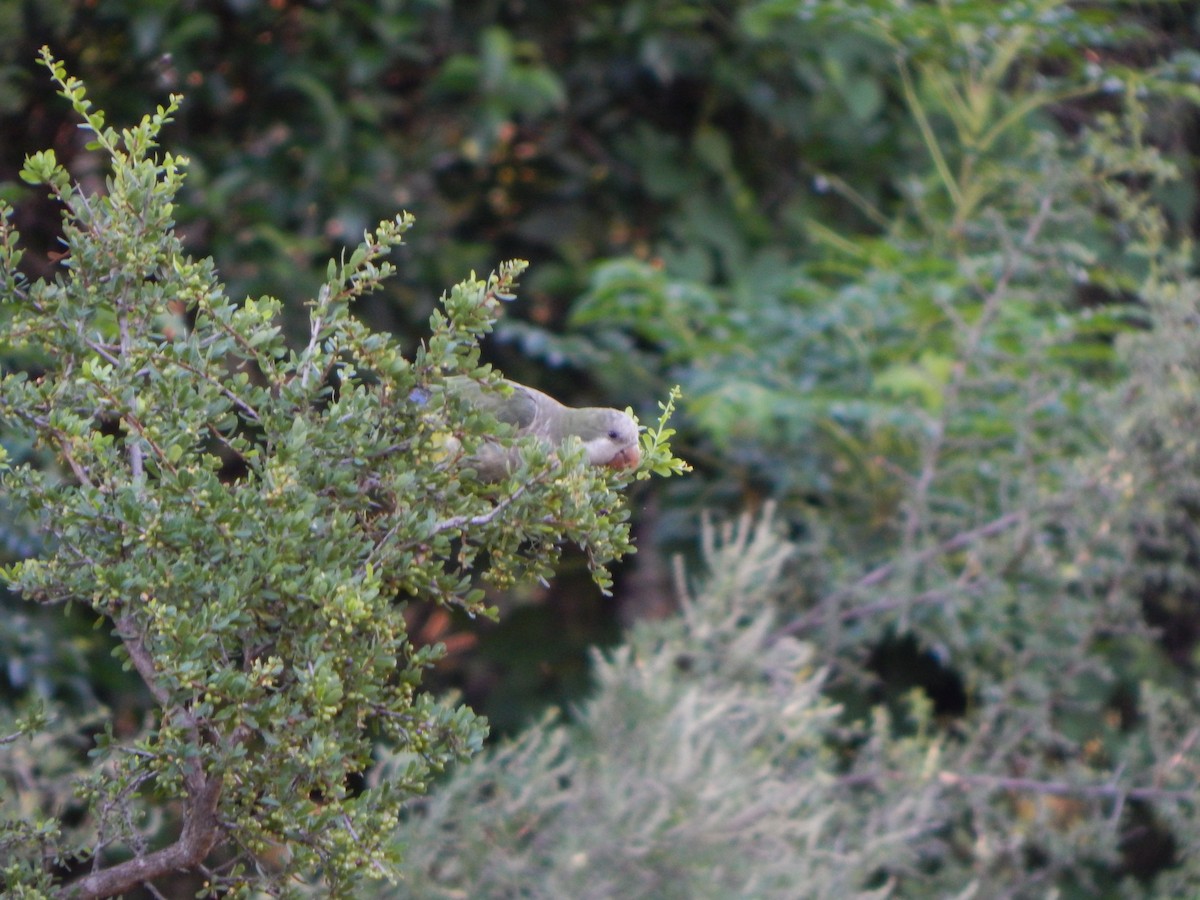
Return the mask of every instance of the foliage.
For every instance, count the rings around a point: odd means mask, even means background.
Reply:
[[[786,609],[758,649],[792,637],[811,642],[812,665],[824,671],[820,701],[841,704],[835,722],[814,719],[786,748],[833,748],[836,759],[764,788],[745,786],[706,729],[754,704],[755,692],[701,688],[713,701],[688,721],[686,699],[613,747],[591,713],[632,699],[611,684],[621,653],[602,666],[599,693],[573,726],[546,723],[461,776],[410,828],[413,842],[436,841],[439,827],[472,843],[476,806],[486,834],[505,835],[495,820],[519,823],[518,832],[479,868],[442,863],[424,870],[437,890],[472,892],[498,878],[525,885],[557,883],[565,893],[652,896],[681,881],[680,895],[817,896],[1141,896],[1170,896],[1195,891],[1196,700],[1189,678],[1196,642],[1192,345],[1197,290],[1161,206],[1181,177],[1153,143],[1153,122],[1197,93],[1170,70],[1132,71],[1111,48],[1126,34],[1065,3],[1007,4],[1003,17],[970,2],[913,5],[785,2],[759,5],[760,27],[797,18],[825,28],[855,27],[894,52],[896,94],[905,100],[926,164],[897,176],[897,208],[875,208],[842,179],[829,186],[868,213],[874,233],[841,232],[811,221],[807,257],[789,259],[771,246],[728,267],[696,265],[698,248],[731,244],[720,229],[662,234],[658,264],[628,257],[599,264],[564,337],[521,331],[527,346],[623,377],[684,384],[686,423],[704,439],[697,453],[709,497],[776,496],[800,536],[793,571],[776,585]],[[748,846],[713,861],[702,836],[779,808],[789,809]],[[660,643],[630,639],[644,653],[627,674],[663,674],[681,651],[650,626]],[[1055,121],[1082,95],[1107,109],[1067,132]],[[870,819],[907,802],[911,813],[879,848]],[[530,780],[534,758],[560,776],[529,795],[503,789]],[[837,874],[814,871],[822,847],[846,848]],[[594,865],[584,846],[604,845],[610,833],[620,859]],[[743,784],[739,806],[723,807],[724,778]],[[568,818],[558,801],[585,796],[587,813]],[[663,785],[654,807],[632,784]],[[823,842],[794,837],[833,823]],[[710,793],[711,809],[672,785]],[[687,884],[690,860],[710,881]],[[751,736],[767,712],[738,723]],[[748,874],[736,864],[760,849]],[[878,847],[868,864],[852,853]],[[416,881],[397,893],[425,895]],[[708,559],[719,574],[733,561]]]
[[[738,0],[701,7],[679,0],[572,7],[568,16],[555,4],[372,1],[348,6],[237,4],[220,8],[139,2],[93,7],[64,0],[11,10],[13,43],[0,51],[12,97],[0,109],[14,149],[55,141],[62,159],[73,153],[55,109],[25,66],[39,44],[51,39],[109,108],[133,116],[148,85],[187,92],[189,102],[177,115],[174,138],[193,162],[181,199],[190,241],[212,252],[235,294],[305,296],[318,277],[329,241],[352,243],[361,230],[399,206],[418,210],[423,224],[406,270],[365,307],[383,323],[416,323],[427,309],[426,294],[466,267],[481,268],[498,255],[536,259],[519,317],[558,325],[596,258],[625,253],[691,261],[695,275],[734,278],[770,246],[801,245],[805,219],[862,223],[862,214],[832,194],[812,189],[811,175],[822,171],[849,179],[864,198],[886,203],[895,162],[911,156],[886,82],[892,63],[875,41],[850,29],[820,32],[805,22],[771,14],[772,5]],[[15,174],[0,157],[0,179],[17,195]]]
[[[330,896],[352,896],[363,877],[395,877],[399,853],[386,839],[404,800],[425,790],[434,773],[479,749],[487,727],[471,710],[421,690],[421,676],[443,649],[409,642],[401,602],[423,602],[492,617],[477,579],[497,584],[550,575],[565,541],[581,545],[600,587],[610,584],[607,565],[632,549],[620,489],[631,479],[586,466],[579,447],[550,448],[521,437],[521,464],[499,482],[470,478],[470,456],[483,439],[514,440],[439,386],[455,372],[494,384],[497,375],[479,363],[478,339],[489,331],[525,264],[510,262],[486,279],[469,278],[444,296],[426,341],[407,359],[395,341],[351,317],[350,305],[394,272],[384,258],[413,224],[408,214],[381,222],[354,251],[333,262],[310,310],[308,343],[289,348],[279,322],[280,302],[270,297],[230,302],[209,261],[187,257],[174,231],[175,201],[187,160],[155,149],[159,132],[177,111],[179,97],[118,133],[92,105],[83,86],[44,50],[43,59],[113,170],[102,194],[75,185],[50,150],[29,156],[21,178],[47,187],[63,209],[64,273],[29,283],[18,269],[22,253],[5,207],[0,261],[10,349],[42,353],[40,373],[12,372],[0,380],[0,417],[33,440],[49,466],[16,465],[4,472],[5,503],[36,522],[50,551],[4,570],[11,587],[40,604],[84,604],[115,630],[121,659],[140,676],[156,710],[142,723],[72,722],[90,736],[87,770],[77,748],[48,767],[43,785],[32,755],[59,754],[39,715],[14,725],[4,762],[6,823],[0,837],[4,892],[44,889],[90,865],[66,890],[76,896],[108,896],[181,869],[206,867],[206,893],[287,892],[292,880],[318,880]],[[681,471],[661,433],[643,435],[646,471]],[[376,783],[368,783],[377,745],[407,754],[407,763]],[[179,840],[150,851],[163,824],[160,810],[182,803]],[[72,793],[79,812],[61,817]]]
[[[828,571],[838,549],[820,534],[784,541],[774,509],[721,530],[703,528],[705,577],[681,595],[679,617],[635,625],[625,645],[596,660],[596,692],[567,723],[551,717],[460,770],[400,826],[415,873],[380,896],[888,897],[970,896],[1167,897],[1193,894],[1200,880],[1195,841],[1200,832],[1198,699],[1187,670],[1170,666],[1146,610],[1186,627],[1194,620],[1194,557],[1196,345],[1200,292],[1186,249],[1173,245],[1161,211],[1139,186],[1176,173],[1139,143],[1136,105],[1127,120],[1105,121],[1087,139],[1083,167],[1127,230],[1129,253],[1146,274],[1136,285],[1142,329],[1121,332],[1084,402],[1058,411],[1059,429],[1032,427],[975,452],[1003,475],[1003,494],[984,478],[958,479],[956,454],[939,451],[902,499],[927,489],[928,510],[897,506],[892,553],[877,565],[849,575]],[[1020,391],[1043,376],[1030,365],[1017,381],[1006,369],[1014,355],[972,355],[950,368],[950,379],[999,370],[1003,389]],[[996,503],[994,519],[963,520],[965,485]],[[955,433],[974,409],[951,406],[926,441]],[[1004,317],[965,322],[972,354]],[[900,634],[916,649],[884,659]],[[921,512],[921,525],[907,546],[905,525]],[[956,684],[942,693],[922,668]],[[954,400],[978,390],[972,378]],[[1010,441],[1025,453],[1005,460]]]
[[[406,205],[422,215],[403,274],[357,304],[365,318],[411,336],[446,274],[514,255],[539,261],[481,355],[527,381],[567,375],[568,391],[604,392],[640,406],[682,383],[678,428],[697,473],[639,501],[639,545],[653,575],[657,547],[691,548],[703,507],[735,514],[773,500],[780,544],[743,524],[724,550],[711,545],[682,620],[636,626],[629,645],[597,660],[598,694],[575,714],[545,721],[416,801],[400,830],[413,871],[393,894],[597,893],[797,895],[984,896],[1185,896],[1195,894],[1197,569],[1192,248],[1178,239],[1195,222],[1194,155],[1195,4],[847,0],[740,0],[572,5],[483,1],[354,5],[26,4],[4,15],[41,17],[111,108],[154,77],[190,92],[175,128],[194,165],[179,202],[194,246],[210,248],[238,294],[312,295],[323,247]],[[7,154],[53,141],[60,160],[87,178],[86,157],[12,64],[2,77],[10,109],[0,167],[36,247],[53,246]],[[93,651],[75,633],[17,647],[19,669],[65,694],[49,671],[88,672],[120,721],[121,695],[79,660]],[[539,672],[545,644],[524,634],[503,644],[505,669]],[[276,319],[301,347],[310,335],[304,309],[286,304]],[[773,584],[726,582],[772,556]],[[0,522],[5,546],[27,548],[30,530]],[[46,451],[4,436],[14,462]],[[435,468],[448,447],[436,422],[428,452]],[[411,762],[394,747],[371,780]],[[633,608],[635,586],[618,576],[616,596]],[[38,372],[37,350],[4,361]],[[364,364],[369,392],[388,380]],[[63,734],[89,727],[60,717]]]
[[[680,616],[636,626],[622,647],[594,660],[596,691],[567,725],[553,717],[462,770],[402,825],[398,838],[411,849],[409,873],[389,896],[671,897],[794,896],[798,883],[828,885],[829,896],[851,896],[855,885],[876,865],[877,848],[869,838],[844,855],[823,850],[841,829],[837,756],[823,738],[836,724],[838,711],[821,694],[825,673],[814,665],[812,647],[793,638],[771,639],[779,617],[780,572],[796,548],[778,539],[769,516],[755,524],[746,515],[735,529],[707,529],[707,575],[694,594],[682,598]],[[891,809],[882,803],[864,812],[875,840],[886,840],[922,801],[913,797]],[[798,860],[797,844],[811,850]],[[918,834],[919,822],[904,829]]]
[[[860,718],[832,701],[828,685],[838,660],[825,663],[818,645],[786,634],[791,578],[802,548],[778,535],[778,518],[770,508],[756,521],[745,515],[735,525],[703,530],[705,573],[690,590],[681,590],[679,617],[636,625],[623,646],[595,660],[596,690],[567,723],[553,716],[465,766],[403,821],[398,837],[409,850],[409,872],[399,884],[375,895],[389,898],[474,896],[710,898],[1039,896],[1051,886],[1066,897],[1138,896],[1132,879],[1109,891],[1104,867],[1131,850],[1130,830],[1153,827],[1150,805],[1190,843],[1196,826],[1195,774],[1177,752],[1194,759],[1194,707],[1148,690],[1144,733],[1120,747],[1115,728],[1101,750],[1074,737],[1038,751],[1034,717],[1066,699],[1072,687],[1055,697],[979,691],[977,708],[954,728],[941,726],[927,697],[915,690],[893,711],[881,706]],[[1158,897],[1194,890],[1197,868],[1181,841],[1179,866],[1160,876]],[[1060,714],[1082,724],[1087,714],[1077,691]],[[1125,634],[1113,643],[1146,650],[1146,636]],[[1072,670],[1068,677],[1087,683],[1092,673]],[[1104,705],[1093,688],[1092,708]]]

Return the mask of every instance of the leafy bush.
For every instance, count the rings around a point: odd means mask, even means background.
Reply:
[[[35,711],[5,736],[1,885],[8,895],[51,887],[75,874],[71,896],[105,897],[183,869],[204,871],[207,893],[283,888],[294,879],[317,879],[331,895],[350,896],[364,877],[394,877],[399,856],[388,837],[404,800],[425,790],[433,774],[480,748],[487,725],[466,707],[421,691],[421,676],[443,649],[410,643],[402,613],[405,602],[429,602],[493,617],[477,579],[499,584],[549,575],[565,541],[584,547],[597,584],[608,586],[607,564],[630,550],[626,508],[618,491],[630,478],[586,466],[579,445],[551,448],[521,437],[522,464],[498,482],[468,477],[470,456],[499,426],[439,386],[455,372],[492,384],[497,376],[479,361],[478,340],[492,325],[524,264],[511,262],[484,281],[473,277],[450,290],[431,320],[431,334],[410,360],[395,340],[357,322],[348,307],[394,271],[384,259],[413,223],[407,214],[381,223],[348,258],[332,262],[311,311],[308,343],[291,349],[281,332],[277,299],[229,301],[210,261],[188,258],[174,232],[174,199],[187,161],[154,149],[159,131],[175,112],[178,98],[128,130],[109,128],[78,82],[44,51],[44,60],[113,168],[102,195],[73,184],[50,151],[31,155],[21,175],[48,188],[63,207],[64,273],[52,281],[27,282],[18,269],[22,253],[5,207],[0,259],[10,347],[40,352],[40,373],[12,372],[0,380],[0,417],[34,440],[46,466],[14,465],[4,473],[5,502],[14,513],[36,522],[49,551],[3,571],[12,588],[40,604],[85,604],[116,632],[120,655],[152,698],[153,715],[120,725],[99,715],[54,724],[78,734],[71,751],[36,733],[55,714]],[[644,434],[645,472],[679,470],[659,432]],[[389,745],[410,755],[406,764],[370,785],[376,747]],[[158,848],[164,810],[179,808],[179,838]]]

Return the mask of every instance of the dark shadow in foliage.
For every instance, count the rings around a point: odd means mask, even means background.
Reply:
[[[968,698],[961,676],[941,660],[935,652],[921,646],[914,635],[906,634],[887,637],[874,647],[865,667],[879,679],[869,690],[872,702],[885,704],[895,712],[901,712],[905,696],[915,689],[922,691],[933,705],[933,710],[938,716],[959,717],[967,710]]]

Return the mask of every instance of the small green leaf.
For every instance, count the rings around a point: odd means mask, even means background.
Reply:
[[[53,148],[36,152],[26,157],[25,162],[19,173],[21,179],[31,184],[54,183],[55,175],[60,171]]]

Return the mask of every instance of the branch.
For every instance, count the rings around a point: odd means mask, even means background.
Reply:
[[[966,548],[977,540],[997,535],[1007,530],[1019,522],[1027,515],[1026,511],[1016,511],[1005,515],[975,528],[962,532],[943,542],[917,554],[911,562],[920,564],[939,556]],[[897,564],[889,563],[874,569],[850,586],[829,596],[826,600],[840,600],[859,589],[872,586],[888,579],[896,572]]]
[[[982,787],[1046,795],[1125,800],[1171,800],[1196,804],[1198,795],[1194,789],[1136,788],[1123,787],[1118,784],[1074,784],[1067,782],[1052,782],[1026,778],[945,772],[940,772],[937,779],[943,784],[953,787]]]
[[[1128,800],[1149,801],[1162,800],[1193,804],[1199,802],[1195,788],[1172,789],[1152,787],[1123,787],[1114,781],[1106,784],[1073,783],[1065,781],[1044,781],[1036,779],[982,774],[963,774],[942,770],[935,777],[944,786],[961,788],[978,787],[1051,796],[1076,797],[1090,799],[1110,799],[1122,802]],[[909,774],[900,770],[849,775],[838,779],[836,784],[849,788],[874,788],[882,781],[903,782],[912,779]]]
[[[449,530],[456,529],[466,526],[480,526],[488,524],[504,510],[521,496],[532,482],[525,482],[510,495],[500,500],[486,513],[473,516],[457,516],[437,523],[431,531],[430,536]]]
[[[874,602],[841,610],[830,618],[819,605],[777,631],[777,635],[798,634],[826,623],[831,618],[839,624],[843,624],[893,611],[900,608],[938,604],[960,596],[962,592],[946,590],[933,590],[910,596],[887,596]]]
[[[1011,281],[1017,270],[1017,254],[1013,248],[1008,248],[1003,269],[995,284],[984,298],[979,316],[970,327],[960,348],[950,378],[942,394],[940,414],[932,424],[930,437],[922,449],[920,470],[911,495],[905,504],[903,542],[904,550],[911,550],[915,544],[928,503],[929,492],[937,475],[949,420],[965,384],[969,365],[978,353],[985,333],[998,313]],[[1051,209],[1052,195],[1046,194],[1020,240],[1020,250],[1028,252],[1035,242]]]
[[[168,691],[158,682],[158,674],[150,654],[146,649],[143,637],[130,615],[126,614],[114,617],[115,629],[129,655],[135,669],[160,707],[165,711],[171,706],[171,699]]]
[[[141,439],[145,440],[154,452],[159,464],[174,475],[178,472],[176,466],[170,462],[166,454],[156,441],[148,435],[140,420],[128,412],[121,415],[121,420],[133,429]],[[131,471],[135,479],[140,478],[143,471],[143,456],[141,448],[136,441],[129,441],[131,465]]]
[[[124,894],[136,887],[174,872],[194,869],[200,866],[216,844],[222,832],[217,813],[222,785],[220,774],[206,774],[198,757],[185,761],[183,778],[186,794],[182,828],[178,840],[173,844],[147,855],[140,855],[114,866],[96,871],[64,887],[57,895],[62,900],[92,900]],[[170,694],[158,681],[156,667],[135,624],[128,615],[116,619],[116,628],[135,668],[165,713],[169,708]],[[201,725],[187,709],[181,711],[198,747],[201,740]],[[240,742],[246,738],[247,730],[240,725],[231,736],[231,741]]]
[[[165,715],[178,714],[190,732],[195,746],[199,747],[203,739],[202,731],[208,730],[211,737],[215,735],[211,728],[196,717],[191,709],[173,704],[169,691],[159,682],[158,671],[150,654],[145,645],[144,636],[129,613],[114,618],[115,632],[120,638],[136,670]],[[198,760],[193,759],[187,762],[187,777],[203,778],[203,772]],[[236,743],[244,738],[239,726],[234,732],[232,738]]]
[[[476,527],[488,524],[522,495],[532,482],[525,482],[510,495],[498,501],[488,512],[473,516],[457,516],[436,523],[427,535],[422,536],[422,541],[448,530],[458,529],[467,526]],[[397,533],[404,522],[402,521],[393,526],[383,537],[379,539],[365,559],[360,571],[375,558],[377,554]]]
[[[50,432],[57,442],[60,455],[70,468],[80,484],[89,488],[94,488],[95,486],[88,476],[86,471],[73,456],[67,436],[56,429],[51,429]]]
[[[824,620],[823,610],[838,603],[863,589],[875,586],[891,578],[899,568],[898,562],[891,562],[875,568],[851,584],[826,595],[817,602],[813,609],[777,630],[778,635],[796,634]],[[1009,513],[975,528],[960,533],[943,542],[916,554],[909,562],[915,566],[942,555],[963,549],[976,541],[1002,533],[1017,524],[1029,515],[1028,511],[1022,510]],[[935,599],[936,592],[928,592],[924,597]],[[849,619],[862,617],[858,615],[849,615]]]
[[[176,843],[145,856],[140,856],[88,875],[62,889],[57,896],[63,900],[96,900],[125,893],[140,885],[174,872],[194,868],[201,864],[216,844],[220,831],[218,819],[216,815],[222,782],[218,776],[209,777],[198,771],[185,778],[188,794],[181,833]]]
[[[328,306],[330,302],[330,289],[328,284],[323,284],[319,291],[316,306],[318,307],[310,317],[310,340],[306,348],[298,357],[304,361],[301,367],[302,371],[298,372],[301,385],[307,389],[309,382],[309,376],[313,368],[313,357],[319,344],[320,333],[324,325],[324,318],[319,310]]]
[[[151,353],[151,358],[163,365],[174,365],[206,381],[218,389],[235,407],[239,409],[251,420],[257,422],[261,420],[255,409],[240,397],[219,379],[204,371],[177,358],[171,358],[160,352]]]

